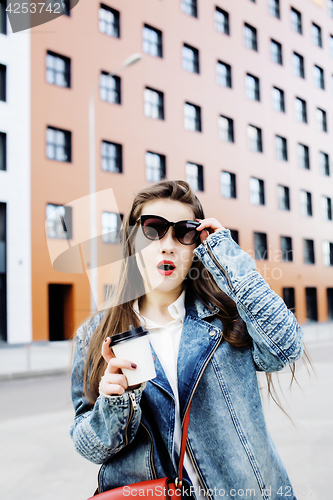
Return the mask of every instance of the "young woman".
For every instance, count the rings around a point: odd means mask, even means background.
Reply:
[[[186,409],[191,401],[191,409],[184,469],[185,482],[193,496],[276,499],[296,499],[288,476],[266,427],[257,380],[256,371],[275,372],[296,361],[302,354],[302,332],[294,316],[256,270],[255,261],[231,239],[230,231],[214,218],[205,218],[201,204],[185,181],[163,181],[138,193],[123,224],[123,267],[113,306],[84,324],[77,332],[72,377],[72,397],[76,414],[70,433],[78,452],[92,462],[103,464],[99,474],[99,491],[157,478],[177,476],[182,423]],[[109,348],[110,336],[129,329],[129,325],[144,326],[149,330],[157,377],[136,387],[129,387],[121,369],[136,369],[131,360],[115,358]]]

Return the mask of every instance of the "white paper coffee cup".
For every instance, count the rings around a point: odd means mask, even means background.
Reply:
[[[138,367],[134,370],[126,369],[121,369],[128,381],[129,386],[140,384],[156,377],[156,374],[148,335],[149,333],[142,327],[136,328],[132,328],[125,332],[112,336],[110,346],[113,350],[116,357],[129,360],[131,363],[135,363]]]

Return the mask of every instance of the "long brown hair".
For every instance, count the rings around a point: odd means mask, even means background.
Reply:
[[[123,249],[120,277],[111,301],[111,305],[106,311],[100,323],[90,339],[84,373],[84,388],[86,396],[93,405],[99,394],[98,385],[107,365],[101,354],[101,347],[105,338],[128,329],[129,325],[140,326],[139,320],[133,309],[134,297],[141,298],[145,295],[144,285],[135,258],[130,259],[135,253],[134,243],[138,227],[135,222],[140,216],[145,203],[152,200],[167,199],[178,201],[189,205],[193,211],[195,218],[204,219],[205,217],[201,203],[188,184],[181,180],[174,181],[164,180],[139,192],[135,197],[130,210],[123,221],[121,238]],[[247,331],[246,325],[239,315],[234,301],[218,288],[213,278],[198,258],[195,256],[189,274],[197,279],[188,279],[184,282],[187,297],[191,300],[198,299],[212,311],[216,305],[219,309],[217,316],[223,323],[223,338],[232,345],[236,347],[251,346],[252,340]],[[275,401],[279,404],[273,394],[274,387],[271,380],[271,374],[267,373],[268,390]],[[295,366],[294,362],[290,369],[294,376]]]

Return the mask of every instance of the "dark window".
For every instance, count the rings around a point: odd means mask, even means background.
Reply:
[[[56,128],[52,127],[47,127],[46,136],[46,155],[48,159],[64,162],[71,162],[71,132]]]
[[[258,152],[262,152],[263,151],[262,142],[262,130],[259,128],[252,125],[248,125],[247,130],[248,135],[249,149],[252,151]]]
[[[314,241],[309,239],[304,239],[304,262],[308,264],[314,264],[315,262],[314,245]]]
[[[270,49],[271,47],[271,60],[275,63],[282,65],[283,64],[282,49],[282,44],[274,40],[271,40]]]
[[[162,33],[161,31],[150,26],[145,24],[143,28],[142,34],[143,42],[143,51],[148,54],[155,57],[163,57],[162,40]]]
[[[291,21],[292,29],[296,32],[300,34],[302,34],[302,17],[301,13],[297,10],[293,8],[291,8]]]
[[[236,198],[236,174],[225,171],[221,171],[221,193],[223,197],[228,198]]]
[[[319,156],[320,170],[322,175],[330,176],[330,167],[329,156],[328,154],[323,152],[319,152]]]
[[[287,139],[283,137],[276,135],[275,139],[276,149],[276,158],[279,160],[284,161],[288,161],[287,141]]]
[[[291,237],[283,236],[281,236],[280,245],[281,243],[281,260],[290,262],[293,261],[292,241]]]
[[[267,250],[267,237],[266,233],[254,232],[254,251],[255,253],[254,258],[258,260],[266,260],[268,259]]]
[[[303,99],[296,97],[295,100],[295,108],[297,121],[304,123],[307,123],[307,110],[306,103]]]
[[[70,16],[71,0],[62,0],[62,4],[64,13],[66,16]]]
[[[311,216],[313,215],[312,208],[312,197],[311,193],[304,190],[300,190],[300,196],[301,212],[302,216]]]
[[[146,152],[145,158],[146,170],[146,180],[149,182],[158,182],[166,177],[166,160],[164,155],[159,154],[150,152]]]
[[[6,0],[0,0],[0,34],[2,34],[6,35],[7,33],[7,28],[6,9]]]
[[[318,47],[322,48],[322,31],[320,27],[317,24],[313,23],[312,24],[312,38],[314,45],[318,46]]]
[[[283,289],[283,299],[288,309],[289,309],[294,312],[295,310],[295,289],[292,287],[286,287],[284,288]]]
[[[0,132],[0,171],[3,170],[3,171],[7,169],[7,138],[6,133]]]
[[[273,107],[276,111],[281,112],[285,112],[285,96],[284,91],[276,87],[273,87],[272,91]]]
[[[200,132],[202,131],[201,122],[201,108],[188,102],[184,104],[184,126],[186,130],[192,131],[196,131]]]
[[[323,132],[327,132],[328,131],[327,122],[327,112],[319,108],[317,108],[316,117],[317,115],[317,123],[319,130]]]
[[[293,69],[295,76],[302,77],[300,78],[305,78],[304,60],[303,56],[300,55],[296,53],[294,53],[293,56]]]
[[[320,67],[316,65],[314,67],[314,78],[315,86],[318,88],[325,90],[325,89],[324,70]]]
[[[104,4],[100,4],[99,13],[99,31],[109,36],[120,38],[120,13],[116,10]]]
[[[155,119],[159,119],[164,120],[164,93],[147,87],[144,91],[144,112],[145,116]]]
[[[279,0],[269,0],[269,11],[270,15],[271,15],[279,19],[280,19],[280,4]]]
[[[102,71],[100,77],[100,99],[107,102],[112,103],[121,104],[121,78],[117,76],[109,74],[108,72]]]
[[[258,49],[257,36],[257,32],[256,28],[253,27],[246,23],[244,25],[244,40],[245,46],[249,48],[250,49],[257,51]]]
[[[309,147],[305,145],[299,143],[298,146],[298,152],[299,164],[300,168],[309,169],[310,169],[310,164]]]
[[[110,142],[103,140],[101,144],[101,166],[102,170],[110,172],[118,173],[122,173],[122,145],[120,144]]]
[[[194,17],[197,17],[197,0],[181,0],[181,11],[184,12],[184,13]]]
[[[50,51],[47,51],[46,60],[46,81],[51,84],[57,85],[57,86],[70,88],[71,85],[70,72],[71,63],[70,58],[60,55]]]
[[[253,100],[260,101],[260,89],[259,78],[256,77],[250,74],[247,74],[246,77],[245,81],[246,89],[246,96],[248,99]]]
[[[218,120],[219,138],[221,141],[226,142],[234,142],[234,126],[233,119],[220,115]]]
[[[7,341],[7,279],[6,272],[7,274],[6,253],[7,240],[6,221],[6,203],[0,203],[0,342],[3,341],[3,342]]]
[[[225,11],[218,7],[216,7],[214,15],[215,21],[215,29],[219,32],[228,35],[230,35],[229,19],[229,14]]]
[[[238,244],[239,244],[239,234],[238,230],[236,230],[230,229],[231,236],[234,241]]]
[[[119,234],[120,228],[122,224],[123,215],[116,213],[103,211],[101,216],[102,236],[102,243],[115,244],[119,243],[120,237],[119,239]]]
[[[321,200],[322,206],[322,211],[323,219],[331,221],[332,219],[332,199],[326,196],[322,196]]]
[[[46,216],[47,220],[46,225],[47,238],[64,239],[73,239],[72,218],[72,207],[65,206],[54,204],[47,204],[46,209]]]
[[[230,65],[220,61],[218,61],[216,66],[217,76],[217,83],[222,86],[231,88],[232,86],[231,71],[231,67]]]
[[[330,56],[333,57],[333,35],[330,35],[329,42],[329,44]]]
[[[327,288],[327,302],[328,316],[328,320],[331,321],[333,320],[333,288]],[[333,18],[333,15],[332,16]]]
[[[250,179],[250,200],[253,205],[265,205],[264,181],[260,179],[252,177]]]
[[[0,64],[0,101],[2,101],[6,102],[6,66],[2,64]]]
[[[49,339],[51,341],[58,341],[69,340],[71,333],[70,327],[68,327],[68,318],[69,314],[72,314],[73,294],[73,285],[69,284],[57,284],[48,284],[48,305]]]
[[[203,171],[203,167],[204,166],[189,162],[186,165],[186,180],[194,191],[203,191],[204,189]]]
[[[307,317],[307,321],[310,322],[317,322],[318,320],[317,305],[317,289],[313,287],[308,287],[304,290],[306,290],[306,301]]]
[[[184,44],[182,50],[182,66],[186,71],[195,73],[199,73],[199,51],[195,48],[187,44]]]
[[[290,210],[290,192],[289,187],[288,187],[280,185],[278,187],[278,203],[279,209],[284,210]]]

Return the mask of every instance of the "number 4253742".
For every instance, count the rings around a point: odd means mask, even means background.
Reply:
[[[5,11],[11,14],[18,13],[24,14],[22,13],[32,13],[30,14],[46,12],[56,14],[62,14],[63,12],[61,8],[61,2],[49,2],[48,4],[44,3],[26,3],[19,4],[21,3],[9,3]]]

